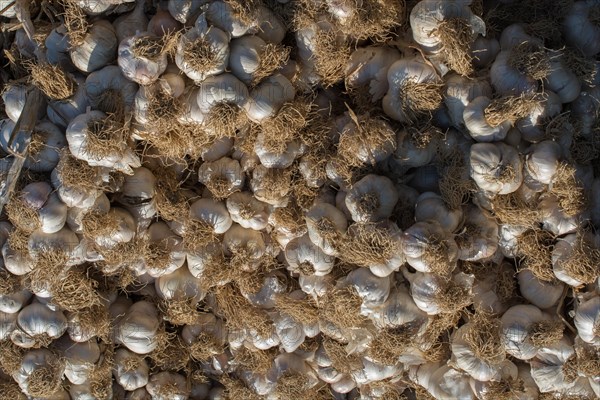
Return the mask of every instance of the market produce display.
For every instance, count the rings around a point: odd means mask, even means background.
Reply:
[[[364,400],[377,399],[511,400],[600,399],[600,167],[600,0],[0,0],[0,368],[0,399]]]

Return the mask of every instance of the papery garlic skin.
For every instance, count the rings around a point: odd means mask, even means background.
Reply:
[[[455,358],[456,366],[466,372],[478,381],[490,381],[499,377],[502,366],[500,363],[494,363],[478,358],[474,350],[465,339],[465,335],[468,329],[478,329],[471,326],[467,323],[454,332],[452,336],[451,347],[454,360]]]
[[[124,76],[130,80],[142,85],[148,85],[156,81],[159,77],[167,68],[167,55],[162,52],[157,55],[150,58],[144,55],[136,55],[134,49],[138,42],[146,40],[160,40],[144,32],[131,37],[127,38],[120,43],[118,49],[118,64]]]
[[[498,194],[506,194],[511,193],[517,190],[521,184],[523,179],[522,164],[519,153],[512,147],[500,142],[495,143],[478,143],[471,146],[470,156],[471,176],[480,188],[486,191]]]
[[[89,32],[85,37],[83,43],[71,49],[70,53],[73,64],[80,70],[84,72],[93,72],[107,65],[115,60],[118,43],[113,26],[107,20],[98,20],[91,25]]]
[[[154,305],[146,301],[138,301],[129,308],[123,318],[116,327],[115,338],[117,343],[122,344],[130,350],[138,354],[147,354],[154,350],[158,345],[156,336],[159,326],[158,311]]]
[[[448,110],[449,116],[453,124],[457,128],[461,128],[465,123],[463,115],[466,106],[475,99],[483,96],[491,98],[492,94],[492,90],[490,84],[485,79],[470,79],[461,75],[452,73],[445,78],[446,87],[445,90],[444,103]]]
[[[387,72],[390,66],[401,57],[397,50],[388,47],[368,46],[369,47],[359,48],[353,52],[346,65],[345,72],[345,84],[347,88],[354,89],[367,88],[373,102],[379,101],[384,96],[388,89]]]
[[[474,99],[465,107],[463,114],[463,119],[466,127],[473,138],[479,142],[491,142],[500,141],[504,139],[512,125],[512,121],[506,120],[495,126],[486,121],[485,110],[492,102],[492,100],[486,97],[482,96]]]
[[[24,348],[30,348],[36,346],[36,339],[46,335],[51,339],[56,339],[63,335],[67,328],[67,319],[61,311],[54,311],[42,304],[38,303],[32,303],[21,310],[18,315],[17,320],[18,330],[13,331],[11,335],[11,340],[17,345]]]
[[[564,290],[564,283],[545,282],[538,279],[528,270],[524,269],[518,273],[517,277],[519,284],[520,291],[523,297],[541,309],[548,309],[557,304]]]
[[[377,222],[385,219],[391,216],[395,205],[398,199],[398,193],[391,180],[388,177],[371,174],[366,176],[356,183],[348,192],[345,199],[345,203],[352,216],[352,219],[357,222]]]
[[[275,116],[279,110],[285,103],[293,100],[296,94],[296,90],[292,84],[287,78],[280,74],[274,74],[266,79],[251,91],[247,101],[243,107],[249,119],[259,124],[266,119]]]
[[[579,336],[584,341],[595,346],[600,345],[600,334],[599,330],[600,324],[600,296],[596,295],[590,299],[583,302],[577,307],[574,319],[574,323]]]
[[[138,85],[125,77],[118,66],[113,65],[109,65],[88,75],[85,81],[85,89],[89,99],[90,105],[95,109],[105,112],[125,111],[118,108],[122,106],[127,110],[133,106],[136,94],[138,90]]]
[[[312,243],[307,234],[300,237],[292,239],[285,247],[285,257],[289,265],[291,270],[302,272],[307,275],[314,274],[318,276],[323,276],[329,274],[333,268],[335,258],[326,254],[318,247]]]

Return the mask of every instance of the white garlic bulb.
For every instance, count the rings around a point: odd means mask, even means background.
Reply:
[[[29,348],[43,343],[48,339],[56,339],[63,335],[67,329],[67,319],[61,311],[54,311],[42,304],[38,303],[32,303],[21,310],[18,315],[17,320],[18,329],[12,332],[11,336],[11,340],[17,345],[24,348]]]
[[[177,48],[175,56],[175,62],[181,71],[191,79],[199,83],[210,76],[217,75],[224,72],[229,62],[230,55],[229,36],[227,33],[215,26],[209,26],[203,13],[196,20],[194,27],[181,36],[177,44]]]
[[[588,283],[594,282],[597,278],[598,273],[596,262],[598,255],[600,238],[587,232],[581,234],[573,233],[567,235],[559,239],[555,244],[552,253],[552,266],[554,274],[559,280],[571,286],[578,287]]]
[[[255,88],[251,91],[246,103],[243,107],[249,119],[256,123],[260,123],[266,119],[275,116],[279,110],[285,103],[293,100],[296,94],[296,90],[292,84],[287,78],[280,74],[274,74],[263,81]]]
[[[477,143],[471,146],[470,155],[470,175],[479,187],[483,190],[497,194],[506,194],[511,193],[517,190],[523,181],[522,162],[519,154],[516,149],[504,143],[498,142],[496,143]]]
[[[253,197],[250,192],[239,192],[233,193],[226,199],[226,206],[232,220],[244,228],[249,228],[259,231],[264,229],[268,224],[269,211],[267,205]]]
[[[23,392],[35,398],[53,398],[52,396],[56,394],[60,400],[66,399],[61,394],[61,387],[64,365],[54,353],[47,349],[35,349],[27,352],[23,357],[16,371],[11,374]]]
[[[600,342],[600,333],[599,329],[600,325],[600,297],[596,295],[578,305],[575,314],[574,321],[579,337],[587,343],[597,346]]]
[[[88,75],[85,81],[85,90],[92,108],[108,113],[123,111],[128,110],[133,106],[136,94],[138,90],[138,85],[125,77],[118,66],[113,65],[109,65],[99,70],[95,71]]]
[[[545,282],[538,279],[528,269],[523,269],[518,273],[517,277],[521,294],[525,299],[529,301],[534,305],[541,309],[548,309],[557,304],[564,290],[564,284],[559,282]]]
[[[258,29],[256,20],[248,21],[247,18],[243,18],[235,12],[235,10],[227,3],[223,1],[211,1],[206,12],[206,18],[211,24],[226,32],[235,38],[248,34],[256,33]]]
[[[312,275],[323,276],[329,274],[333,268],[334,264],[335,258],[326,254],[310,240],[309,235],[304,235],[300,237],[292,239],[285,247],[285,257],[291,271],[300,272],[305,275]]]
[[[417,307],[429,315],[434,315],[454,309],[470,303],[474,277],[461,272],[452,276],[452,280],[450,281],[436,274],[418,272],[411,274],[403,270],[403,275],[410,281],[410,293]]]
[[[167,68],[167,55],[163,48],[162,38],[153,36],[146,32],[142,32],[135,35],[124,40],[119,44],[118,53],[118,64],[124,76],[130,80],[142,85],[148,85],[156,81],[159,77]]]
[[[73,64],[80,70],[84,72],[93,72],[105,66],[114,61],[116,57],[118,44],[114,28],[111,23],[106,20],[99,20],[90,25],[88,32],[80,43],[71,48],[70,53]]]
[[[159,326],[158,312],[155,306],[151,303],[147,301],[138,301],[129,307],[126,313],[118,323],[115,330],[115,339],[118,344],[121,344],[133,352],[139,354],[148,354],[158,346],[157,337]]]
[[[485,79],[471,79],[455,73],[448,75],[445,79],[446,86],[445,89],[444,103],[448,111],[449,116],[454,127],[461,128],[464,124],[463,113],[466,106],[476,98],[483,96],[491,98],[492,94],[492,90],[490,84]]]
[[[339,243],[337,243],[337,239],[342,237],[347,228],[348,224],[345,214],[332,205],[327,203],[316,203],[305,215],[305,219],[307,227],[307,234],[311,241],[322,250],[326,255],[339,256]]]
[[[345,199],[345,203],[352,216],[352,219],[357,222],[377,222],[385,219],[391,216],[398,199],[398,194],[396,188],[388,177],[371,174],[364,177],[352,186],[352,188],[348,191]]]
[[[481,350],[481,344],[472,341],[468,335],[475,335],[478,339],[497,340],[500,345],[500,329],[499,325],[494,325],[484,328],[475,326],[473,321],[462,326],[453,333],[451,340],[452,355],[457,367],[466,372],[478,381],[486,381],[495,380],[499,377],[505,355],[503,350],[500,346],[496,354],[492,355],[487,355],[484,359],[479,355]],[[482,329],[489,329],[489,338],[487,330],[485,335],[480,334]],[[487,345],[491,347],[493,343],[488,342]]]
[[[536,104],[530,114],[525,117],[518,120],[515,125],[521,133],[523,139],[533,143],[538,142],[544,138],[546,134],[544,121],[550,118],[557,116],[562,110],[562,105],[559,97],[553,92],[549,90],[545,90],[544,95],[546,97]]]
[[[59,345],[66,347],[63,352],[63,356],[65,359],[65,368],[64,373],[67,379],[73,384],[78,385],[83,384],[91,378],[96,363],[100,360],[101,354],[101,350],[98,344],[94,341],[90,341],[78,343],[69,340]]]
[[[434,272],[446,275],[455,269],[458,256],[458,248],[456,243],[449,232],[445,231],[441,225],[435,220],[418,222],[405,230],[402,236],[402,249],[409,265],[421,272]]]
[[[489,142],[500,141],[504,139],[512,125],[511,120],[506,120],[497,125],[488,122],[485,111],[492,102],[492,100],[484,96],[473,99],[465,108],[463,114],[464,123],[470,134],[477,142]]]
[[[390,66],[401,57],[398,51],[390,47],[366,46],[355,50],[350,57],[345,68],[345,84],[348,89],[354,89],[367,88],[373,102],[380,101],[388,90],[387,72]]]
[[[437,220],[445,231],[449,232],[453,232],[457,229],[463,218],[463,213],[461,209],[450,210],[440,195],[432,192],[426,192],[419,195],[419,196],[416,200],[414,217],[415,215],[415,221],[420,222],[430,220]]]
[[[184,400],[188,399],[189,391],[186,379],[183,375],[172,372],[160,372],[150,376],[149,382],[146,386],[146,389],[153,399],[158,400]]]
[[[600,30],[591,19],[591,15],[596,5],[594,2],[580,1],[575,1],[570,8],[563,20],[563,33],[568,44],[577,48],[586,56],[593,56],[600,52],[600,46],[599,42],[600,36]]]
[[[212,195],[216,198],[226,198],[231,194],[242,189],[245,181],[245,176],[238,161],[228,157],[224,157],[212,162],[204,162],[200,167],[198,171],[198,180],[208,188]]]

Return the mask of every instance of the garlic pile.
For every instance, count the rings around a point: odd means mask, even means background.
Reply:
[[[0,0],[2,80],[0,127],[0,195],[11,192],[0,216],[0,398],[63,399],[466,399],[592,399],[600,397],[600,95],[599,63],[600,7],[597,1],[429,0],[69,0],[36,2]],[[44,95],[40,110],[30,110],[32,86]],[[15,147],[30,133],[26,156],[16,162]],[[14,187],[11,165],[24,164]]]

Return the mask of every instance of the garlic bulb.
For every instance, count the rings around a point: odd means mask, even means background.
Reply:
[[[248,10],[235,10],[228,2],[220,1],[211,1],[206,12],[206,18],[211,24],[226,32],[235,38],[248,34],[254,33],[258,30],[257,23],[258,22],[253,15],[241,15]],[[238,6],[238,8],[242,8],[244,6]]]
[[[506,194],[511,193],[517,190],[523,181],[522,162],[518,153],[515,148],[500,142],[496,143],[477,143],[471,146],[470,155],[470,164],[471,168],[470,175],[479,187],[484,190],[496,194]]]
[[[345,67],[345,84],[348,89],[353,90],[359,90],[363,88],[367,89],[373,103],[383,98],[388,89],[387,71],[392,64],[400,58],[398,51],[388,47],[368,46],[354,50]]]
[[[146,389],[153,399],[158,400],[184,400],[188,399],[189,391],[185,376],[172,372],[160,372],[150,376],[149,382],[146,386]]]
[[[279,69],[286,60],[289,53],[286,48],[276,47],[268,43],[259,36],[248,35],[232,40],[230,47],[229,67],[234,75],[247,85],[255,84]]]
[[[93,108],[107,113],[122,112],[128,110],[133,106],[136,94],[138,90],[138,85],[125,77],[118,66],[113,65],[109,65],[88,75],[85,81],[85,88],[90,104]]]
[[[285,103],[293,100],[295,96],[296,92],[295,88],[287,78],[280,74],[274,74],[263,81],[252,91],[243,107],[249,119],[259,124],[268,118],[275,116],[279,110]]]
[[[434,220],[422,222],[418,222],[411,226],[403,233],[402,238],[403,244],[402,249],[409,265],[421,272],[433,272],[445,275],[452,272],[455,269],[458,256],[458,248],[456,243],[450,234],[444,230],[440,224]]]
[[[158,346],[157,335],[159,327],[158,311],[152,303],[145,301],[139,301],[130,306],[123,318],[119,321],[115,331],[115,339],[117,344],[121,344],[133,352],[139,354],[147,354],[151,352]]]
[[[138,32],[145,32],[148,25],[148,20],[144,12],[144,8],[145,4],[144,1],[137,0],[135,8],[130,13],[123,14],[116,18],[113,24],[118,44],[124,41],[123,40],[134,35]]]
[[[239,268],[243,271],[251,272],[256,270],[259,265],[261,257],[265,254],[266,246],[261,232],[244,228],[237,224],[233,224],[225,233],[223,239],[223,245],[225,254],[233,258],[232,262],[233,266]]]
[[[5,340],[10,339],[10,336],[17,327],[17,313],[6,313],[0,310],[0,340],[4,341]]]
[[[472,377],[479,381],[485,381],[496,380],[500,374],[505,355],[501,346],[500,335],[500,325],[492,323],[489,327],[478,326],[473,322],[469,322],[461,327],[453,333],[451,340],[451,346],[453,358],[457,367],[466,372]],[[493,354],[488,354],[482,353],[486,350]],[[488,345],[488,349],[484,348]]]
[[[323,276],[329,274],[333,268],[334,264],[335,258],[326,254],[310,240],[309,235],[305,235],[291,240],[285,247],[285,257],[291,271],[299,272],[306,276],[311,275]]]
[[[267,205],[253,197],[251,193],[247,192],[239,192],[235,193],[232,193],[226,200],[227,209],[233,222],[234,222],[245,228],[253,229],[259,231],[263,230],[268,224],[269,211]]]
[[[574,319],[574,323],[580,338],[587,343],[597,346],[600,342],[600,296],[593,296],[591,299],[584,301],[577,307]]]
[[[519,95],[523,93],[528,93],[533,92],[537,89],[538,85],[536,80],[522,73],[516,68],[511,65],[511,50],[502,50],[497,56],[490,69],[490,81],[495,90],[502,95]]]
[[[542,313],[537,306],[521,304],[510,308],[505,312],[501,318],[502,328],[502,336],[506,351],[510,355],[521,360],[530,360],[538,354],[539,349],[555,342],[562,338],[562,322],[552,321],[551,316]]]
[[[528,269],[523,269],[518,273],[517,277],[521,294],[523,297],[534,305],[541,309],[548,309],[557,304],[564,290],[564,283],[546,282],[537,279]]]
[[[206,198],[195,201],[190,207],[189,216],[190,220],[207,224],[216,234],[220,234],[224,233],[232,226],[233,222],[224,204],[215,200]],[[180,236],[186,237],[186,229],[184,225],[187,221],[183,221],[176,223],[170,223],[171,229]]]
[[[481,79],[470,79],[458,74],[450,74],[445,79],[446,86],[445,89],[444,103],[448,111],[448,113],[454,127],[461,128],[464,124],[463,114],[467,106],[475,99],[483,96],[491,98],[492,94],[492,90],[487,80]]]
[[[211,76],[217,75],[224,72],[228,64],[230,56],[229,35],[225,32],[217,27],[208,25],[204,14],[201,14],[197,19],[193,28],[181,36],[177,44],[177,48],[175,56],[175,62],[181,71],[191,79],[197,82],[200,82]]]
[[[471,303],[471,293],[474,279],[472,275],[467,275],[461,272],[453,276],[451,281],[435,274],[417,272],[411,275],[407,272],[403,270],[403,275],[410,281],[410,293],[417,307],[428,314],[433,315],[458,309]]]
[[[347,229],[348,224],[345,214],[332,205],[327,203],[316,203],[305,215],[305,219],[307,227],[307,233],[312,243],[319,247],[325,254],[333,256],[338,256],[340,250],[338,241]]]
[[[403,284],[396,287],[391,287],[386,301],[378,306],[369,308],[369,316],[379,328],[389,328],[400,327],[408,324],[418,326],[427,320],[427,314],[417,307],[407,289]]]
[[[14,290],[7,291],[4,289],[0,291],[0,312],[12,314],[17,313],[27,304],[32,296],[32,293],[28,290],[24,288],[14,288]],[[0,265],[0,276],[6,280],[6,284],[9,285],[11,281],[16,283],[19,281],[12,280],[15,278],[7,271],[5,271]]]
[[[223,157],[218,160],[211,162],[204,162],[200,167],[198,171],[198,180],[207,187],[215,198],[219,199],[228,197],[230,194],[241,190],[244,185],[245,180],[245,176],[238,161],[227,157]]]
[[[183,248],[182,239],[174,234],[170,229],[166,223],[161,221],[152,223],[147,230],[147,236],[150,255],[145,257],[145,273],[153,277],[157,278],[164,275],[169,274],[182,267],[186,259],[186,254]]]
[[[64,334],[67,329],[67,319],[61,311],[53,311],[42,304],[38,303],[32,303],[21,310],[18,315],[17,320],[18,329],[11,333],[11,341],[20,347],[27,348],[46,344],[46,341],[50,341],[58,338]]]
[[[550,53],[550,71],[546,77],[547,87],[558,95],[562,103],[570,103],[578,97],[581,91],[581,83],[576,74],[569,69],[565,64],[558,51],[554,51]]]
[[[486,259],[493,256],[496,252],[498,248],[498,235],[499,231],[498,226],[490,214],[475,206],[468,206],[464,213],[465,222],[461,230],[455,238],[459,248],[459,259],[467,261],[474,261]]]
[[[189,118],[193,121],[199,124],[205,123],[205,128],[210,129],[209,123],[211,118],[217,118],[220,116],[215,114],[221,105],[225,106],[242,108],[246,104],[249,95],[247,87],[233,75],[229,73],[224,73],[216,76],[211,76],[199,83],[196,98],[197,109],[192,109]],[[229,132],[228,135],[233,135],[235,132]]]
[[[594,2],[580,1],[575,1],[572,5],[563,20],[563,33],[568,44],[577,48],[586,56],[593,56],[600,52],[600,46],[599,42],[600,36],[600,30],[592,19],[593,15],[589,15],[595,11],[596,4]]]
[[[60,344],[60,346],[66,346],[63,352],[63,356],[65,359],[65,368],[64,373],[66,378],[73,384],[78,385],[83,384],[91,378],[96,363],[100,360],[101,354],[101,350],[97,342],[91,341],[81,343],[71,342],[70,340]]]
[[[492,37],[488,37],[478,36],[471,47],[471,54],[473,65],[477,68],[483,68],[489,66],[494,60],[497,55],[500,51],[500,44],[497,39]]]
[[[133,173],[132,168],[140,167],[141,163],[138,157],[128,145],[120,128],[115,126],[116,122],[111,122],[109,117],[101,111],[89,111],[73,119],[67,128],[66,135],[71,153],[77,158],[86,161],[89,165],[113,168],[127,174]]]
[[[209,3],[209,0],[168,0],[168,11],[175,19],[183,24],[187,23],[194,16],[200,11],[202,5]]]
[[[402,168],[412,168],[425,166],[431,163],[435,156],[439,142],[432,132],[424,131],[424,132],[402,129],[397,131],[396,139],[397,147],[391,160],[398,163]]]
[[[391,286],[391,276],[383,277],[379,277],[375,275],[366,268],[359,268],[352,271],[346,276],[345,281],[348,285],[352,285],[363,301],[362,306],[369,308],[381,305],[387,300],[390,294]]]
[[[85,112],[90,105],[90,102],[84,86],[84,80],[81,76],[77,75],[74,78],[77,83],[77,86],[75,94],[68,98],[61,100],[50,100],[46,109],[48,119],[53,123],[63,128],[67,127],[73,118]]]
[[[545,347],[538,352],[536,358],[530,361],[531,369],[531,374],[537,385],[541,393],[554,391],[559,392],[565,392],[571,387],[577,384],[577,380],[567,375],[567,365],[574,352],[572,344],[568,339],[565,338],[555,344]]]
[[[17,122],[25,105],[26,98],[28,90],[26,85],[18,84],[7,84],[4,88],[1,94],[5,107],[5,113],[13,122]],[[44,116],[44,107],[40,107],[36,120],[42,119]]]
[[[167,56],[164,50],[165,45],[162,38],[153,36],[146,32],[144,32],[125,39],[119,44],[118,53],[118,64],[124,76],[130,80],[142,85],[148,85],[156,81],[159,77],[167,68]]]
[[[559,239],[554,246],[552,253],[552,266],[554,274],[558,279],[571,286],[578,287],[588,283],[594,282],[598,276],[598,265],[597,260],[600,255],[599,250],[599,238],[589,233],[578,234],[572,233]]]
[[[421,114],[433,111],[440,105],[442,100],[441,89],[441,81],[435,70],[427,64],[416,59],[402,59],[395,62],[389,67],[387,77],[389,88],[382,101],[382,106],[385,114],[398,121],[405,123],[411,122]]]
[[[354,221],[359,222],[377,222],[385,219],[391,216],[398,199],[398,193],[391,180],[388,177],[371,174],[366,176],[356,183],[353,186],[347,193],[345,200],[346,206],[350,212]]]
[[[58,394],[60,400],[65,399],[60,394],[64,365],[54,353],[47,349],[35,349],[27,352],[19,362],[18,369],[11,374],[23,392],[35,398],[53,398],[53,395]]]
[[[559,167],[559,159],[561,156],[562,150],[559,144],[553,141],[542,141],[532,146],[530,152],[527,156],[525,162],[525,170],[532,179],[544,185],[549,185],[554,177]]]
[[[465,107],[463,114],[463,118],[466,127],[469,131],[470,135],[478,142],[489,142],[500,141],[504,139],[512,125],[511,120],[505,120],[498,124],[492,124],[487,120],[485,111],[492,102],[492,100],[486,97],[482,96],[474,99]]]
[[[204,298],[205,293],[201,287],[201,283],[199,279],[195,279],[190,273],[187,267],[183,266],[173,272],[161,275],[154,281],[157,295],[161,298],[167,300],[175,300],[192,299],[196,302],[200,301]]]
[[[415,221],[420,222],[431,220],[437,220],[445,231],[449,232],[453,232],[457,229],[463,218],[463,213],[461,209],[450,210],[442,198],[442,197],[435,193],[431,192],[424,192],[416,200],[414,216],[415,217]]]
[[[475,37],[479,34],[485,37],[486,29],[484,21],[473,13],[469,7],[469,1],[455,1],[440,3],[434,0],[422,0],[411,10],[410,22],[413,39],[427,52],[431,54],[442,53],[451,68],[464,75],[469,75],[473,68],[466,63],[470,63],[467,52]],[[465,43],[460,41],[466,36],[471,36],[471,40]],[[454,38],[460,35],[461,39]]]
[[[533,143],[538,142],[544,138],[546,134],[544,123],[547,119],[557,116],[562,110],[562,105],[559,97],[553,92],[549,90],[544,91],[545,98],[540,101],[533,109],[530,114],[525,117],[518,120],[515,125],[521,133],[523,139]]]
[[[118,44],[114,28],[111,23],[106,20],[97,20],[89,27],[89,31],[82,39],[81,43],[74,44],[70,51],[71,59],[74,65],[80,70],[84,72],[93,72],[109,64],[114,61],[116,57]]]

